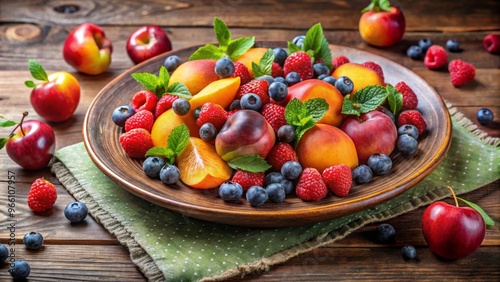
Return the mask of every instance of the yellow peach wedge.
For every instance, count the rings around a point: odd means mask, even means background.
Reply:
[[[189,90],[192,95],[196,94],[212,82],[218,80],[219,78],[214,70],[216,61],[214,60],[205,59],[203,60],[196,60],[184,62],[171,74],[169,81],[169,86],[176,82],[182,82]]]

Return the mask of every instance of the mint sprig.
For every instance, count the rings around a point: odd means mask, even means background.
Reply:
[[[252,68],[254,75],[255,79],[256,78],[266,75],[271,75],[272,73],[272,65],[274,61],[275,57],[274,53],[272,49],[268,49],[264,54],[260,60],[259,65],[254,62],[252,62]]]
[[[243,37],[232,40],[231,32],[223,21],[216,17],[214,19],[214,30],[219,46],[216,46],[212,44],[207,44],[199,48],[190,56],[189,60],[211,59],[216,60],[221,58],[226,57],[234,61],[235,60],[242,55],[249,49],[254,46],[255,42],[255,37]]]
[[[259,155],[245,155],[247,156],[243,156],[235,158],[228,162],[228,165],[232,168],[238,170],[238,169],[250,172],[257,173],[264,172],[271,168],[272,166],[267,163],[266,160]]]
[[[390,84],[386,84],[386,90],[388,94],[387,99],[391,111],[394,116],[398,116],[396,115],[401,111],[403,104],[403,95],[394,87]]]
[[[175,160],[182,152],[189,142],[190,134],[189,130],[185,124],[181,124],[181,125],[174,127],[169,136],[168,137],[166,147],[157,146],[150,149],[146,153],[146,157],[153,156],[164,158],[169,164],[174,164]]]
[[[386,99],[388,95],[388,91],[385,87],[378,85],[372,85],[361,89],[351,96],[352,95],[346,95],[344,99],[341,113],[348,115],[354,115],[358,116],[364,113],[377,109]]]
[[[329,106],[325,99],[321,98],[314,98],[303,102],[295,98],[294,97],[287,105],[285,109],[285,118],[288,124],[293,126],[296,132],[295,146],[300,140],[300,139],[307,130],[313,127],[315,123],[321,119],[325,114],[329,107]]]
[[[332,71],[333,70],[332,59],[331,51],[329,47],[329,44],[324,34],[321,24],[317,23],[310,28],[305,35],[304,44],[302,48],[299,46],[291,42],[288,42],[288,49],[290,54],[299,51],[303,51],[309,54],[314,60],[314,62],[320,60]]]
[[[38,80],[45,82],[49,82],[48,76],[45,70],[41,64],[38,61],[31,59],[28,62],[28,67],[32,77]],[[37,86],[35,82],[31,80],[25,80],[25,85],[30,88],[34,88]]]
[[[456,198],[458,199],[465,203],[475,210],[480,213],[484,220],[486,225],[489,226],[494,226],[495,224],[494,220],[478,205],[476,204],[459,197]]]
[[[180,82],[176,82],[169,86],[168,87],[170,76],[167,70],[164,66],[161,66],[157,77],[155,74],[147,72],[139,73],[132,73],[131,76],[145,88],[145,89],[154,93],[160,98],[166,93],[188,99],[192,97],[192,96],[189,90],[184,84]]]

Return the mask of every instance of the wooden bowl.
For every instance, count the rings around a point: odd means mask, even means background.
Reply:
[[[225,202],[218,197],[217,189],[203,190],[190,188],[182,185],[170,187],[148,177],[142,171],[141,162],[128,157],[119,145],[118,139],[123,130],[112,122],[111,116],[113,109],[121,105],[128,104],[134,94],[143,88],[130,75],[135,72],[146,72],[157,73],[167,56],[176,54],[185,61],[199,46],[176,50],[151,59],[136,66],[125,72],[103,88],[93,101],[85,117],[83,132],[85,146],[92,160],[101,171],[126,190],[144,199],[173,211],[195,218],[224,224],[253,227],[276,227],[293,226],[319,222],[357,212],[382,203],[400,194],[414,186],[432,172],[444,158],[451,143],[451,119],[446,106],[438,93],[423,79],[405,67],[382,57],[347,47],[330,45],[333,56],[344,55],[354,62],[372,61],[378,63],[383,69],[387,83],[395,84],[400,81],[405,81],[416,93],[419,99],[418,108],[422,113],[428,125],[428,131],[419,137],[419,150],[414,156],[406,157],[396,153],[392,153],[393,168],[387,175],[375,177],[372,181],[366,184],[353,186],[349,195],[345,199],[330,195],[324,199],[314,202],[305,202],[295,196],[288,197],[283,203],[277,204],[268,202],[258,207],[251,207],[245,199],[235,203]],[[256,46],[273,48],[286,46],[284,42],[274,42],[259,42]]]

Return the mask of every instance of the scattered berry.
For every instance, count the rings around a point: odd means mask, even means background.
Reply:
[[[162,158],[155,156],[148,156],[144,161],[142,165],[142,169],[146,175],[152,178],[154,178],[159,179],[160,173],[160,171],[165,164],[165,162]]]
[[[166,58],[163,65],[167,70],[167,71],[172,72],[182,63],[182,61],[179,56],[175,55],[171,55]]]
[[[289,143],[278,142],[270,151],[267,156],[267,161],[272,167],[274,171],[281,171],[283,164],[289,161],[298,161],[298,157],[293,147]]]
[[[395,85],[395,89],[399,91],[402,95],[403,97],[403,101],[402,110],[405,110],[416,109],[418,105],[418,98],[417,96],[411,88],[403,81],[400,82],[399,82]]]
[[[160,170],[160,174],[159,174],[161,182],[167,185],[175,184],[176,183],[180,180],[180,172],[176,165],[167,164]]]
[[[376,63],[371,61],[368,61],[361,64],[371,69],[377,73],[383,82],[385,79],[384,74],[382,69],[380,65]]]
[[[423,51],[421,47],[416,45],[413,45],[408,48],[406,53],[408,57],[412,58],[413,59],[417,60],[421,58],[423,54]]]
[[[322,176],[324,181],[326,185],[332,193],[339,197],[343,197],[347,196],[351,188],[353,180],[352,177],[352,173],[350,167],[344,164],[340,164],[338,165],[334,165],[327,168],[322,172]]]
[[[287,161],[282,165],[281,169],[281,173],[286,179],[293,180],[297,179],[301,174],[302,172],[302,168],[301,164],[297,161]]]
[[[358,184],[362,184],[370,182],[373,177],[373,173],[371,169],[365,164],[361,164],[352,171],[352,177],[354,181]]]
[[[144,158],[147,151],[153,147],[152,139],[150,133],[146,129],[140,128],[136,128],[122,134],[119,138],[119,142],[124,151],[132,158]]]
[[[422,50],[422,52],[426,52],[431,45],[432,47],[432,41],[428,38],[423,38],[418,41],[418,45]]]
[[[370,156],[367,162],[368,167],[372,170],[375,175],[383,175],[387,173],[391,170],[392,166],[392,161],[389,156],[388,156],[384,154],[375,154],[371,156]]]
[[[3,265],[7,258],[8,258],[9,252],[6,246],[2,244],[0,244],[0,265]]]
[[[43,236],[38,232],[29,232],[28,234],[27,232],[23,238],[23,244],[25,245],[27,249],[32,250],[36,250],[40,248],[43,244]]]
[[[133,130],[131,129],[141,128],[146,130],[149,132],[151,132],[152,127],[154,123],[154,118],[153,113],[147,110],[141,110],[137,112],[134,115],[127,119],[125,123],[125,127],[124,127],[126,132]]]
[[[448,68],[450,75],[451,81],[454,86],[457,87],[461,86],[471,81],[475,78],[475,67],[471,64],[467,62],[463,61],[459,59],[455,59],[450,61]]]
[[[333,70],[337,69],[340,66],[346,63],[348,63],[350,62],[348,58],[344,56],[339,56],[334,58],[333,57],[332,62]]]
[[[398,135],[408,134],[408,135],[412,137],[416,140],[418,140],[419,132],[418,134],[418,130],[414,125],[408,124],[406,124],[399,127],[397,133],[398,131]]]
[[[410,245],[406,245],[402,247],[401,252],[402,255],[405,260],[411,260],[416,258],[417,253],[415,247]]]
[[[492,111],[490,109],[486,108],[482,108],[477,112],[476,117],[477,119],[480,124],[485,126],[490,124],[493,120],[494,119],[494,115]]]
[[[398,127],[408,124],[414,125],[418,130],[419,135],[420,135],[426,130],[427,126],[426,122],[423,117],[421,113],[417,110],[407,110],[401,112],[398,117],[397,123]]]
[[[344,76],[340,76],[336,81],[334,86],[337,88],[342,95],[346,95],[351,93],[353,91],[354,87],[353,81],[348,77]]]
[[[255,79],[253,80],[240,86],[236,95],[236,99],[241,99],[244,95],[248,93],[252,93],[257,95],[259,96],[261,100],[263,105],[267,104],[270,100],[269,96],[268,91],[269,84],[267,80],[263,79]]]
[[[314,168],[308,168],[310,167],[304,169],[296,185],[296,193],[298,197],[305,201],[316,201],[324,198],[328,193],[328,189],[325,183],[322,178],[321,174]]]
[[[168,94],[164,94],[157,102],[154,114],[155,117],[158,117],[163,113],[168,110],[172,108],[172,105],[175,100],[179,98],[179,96]]]
[[[277,136],[280,141],[285,143],[289,143],[295,139],[296,135],[296,133],[294,127],[290,125],[287,124],[280,127],[277,132]]]
[[[297,51],[288,56],[284,63],[283,70],[286,77],[290,72],[296,72],[302,80],[309,79],[313,77],[313,67],[311,61],[311,57],[306,53],[302,51]]]
[[[281,101],[287,97],[288,93],[288,88],[286,84],[281,82],[274,82],[269,85],[269,89],[268,90],[270,98],[274,99],[273,100],[278,102]]]
[[[288,56],[288,53],[282,48],[275,48],[273,49],[274,57],[274,62],[278,63],[281,66],[283,66],[285,61]]]
[[[51,208],[54,204],[57,198],[57,194],[55,186],[51,183],[43,178],[37,178],[33,183],[29,191],[27,201],[29,208],[35,212],[42,212],[47,210]]]
[[[233,183],[237,183],[240,184],[244,191],[248,190],[251,186],[263,186],[264,184],[265,174],[262,172],[257,173],[245,171],[243,170],[237,170],[233,176],[231,180]]]
[[[277,104],[269,103],[262,108],[261,113],[265,120],[270,124],[273,129],[275,133],[277,133],[279,129],[283,126],[287,124],[285,117],[285,107],[282,106]]]
[[[424,59],[424,65],[428,68],[434,70],[434,69],[438,69],[442,67],[447,63],[448,59],[448,57],[445,49],[438,45],[431,45],[427,50]]]
[[[229,181],[220,185],[219,190],[219,196],[225,201],[234,201],[238,200],[242,197],[243,193],[243,189],[241,185],[240,184]]]
[[[297,72],[292,71],[285,76],[285,80],[288,87],[292,86],[292,85],[296,84],[301,81],[301,78]]]
[[[88,214],[88,209],[87,207],[84,203],[76,201],[78,202],[72,202],[67,205],[64,210],[64,214],[67,219],[72,223],[80,223],[84,221]]]
[[[417,151],[418,147],[418,141],[409,135],[407,134],[403,134],[399,136],[397,140],[397,147],[399,151],[406,155],[412,155]]]
[[[203,104],[200,110],[199,115],[195,123],[200,127],[207,123],[211,123],[215,128],[218,132],[222,128],[228,118],[228,114],[224,108],[217,104],[211,102],[207,102]]]
[[[445,44],[447,50],[451,52],[459,52],[461,51],[460,46],[458,41],[454,39],[449,39],[448,41],[447,39],[446,46]]]
[[[235,67],[231,59],[225,57],[218,60],[217,61],[214,68],[215,73],[220,77],[218,78],[227,78],[232,77],[235,71]]]
[[[391,242],[395,239],[396,231],[392,225],[385,223],[380,225],[377,228],[377,238],[380,243],[387,243]]]
[[[248,69],[243,63],[239,62],[233,62],[234,66],[234,72],[232,76],[232,77],[236,77],[239,76],[240,78],[240,85],[243,85],[251,81],[251,77]]]
[[[135,111],[131,106],[127,105],[117,107],[113,112],[112,115],[112,119],[113,121],[117,126],[124,127],[125,125],[126,120],[135,114]]]
[[[483,39],[483,45],[484,49],[493,54],[496,53],[500,53],[500,35],[496,34],[487,34]]]
[[[30,272],[30,267],[28,263],[26,261],[22,260],[16,260],[11,266],[9,270],[10,275],[16,280],[21,280],[25,279],[29,276]]]
[[[199,129],[199,134],[201,139],[207,142],[211,142],[214,141],[217,135],[218,131],[215,126],[211,123],[207,122],[208,123],[204,123]]]
[[[267,192],[263,187],[259,186],[251,186],[246,192],[246,198],[250,205],[255,206],[259,206],[266,202],[269,198]]]
[[[180,115],[178,116],[183,116],[189,113],[191,106],[188,100],[184,98],[177,98],[172,104],[172,108],[175,114]]]
[[[152,112],[154,111],[157,103],[158,98],[157,98],[156,94],[150,91],[146,90],[142,90],[142,91],[137,92],[133,97],[131,101],[131,107],[137,112],[141,111],[142,110],[146,110]]]
[[[280,203],[284,201],[286,197],[286,192],[284,186],[280,183],[271,183],[270,185],[266,186],[266,188],[265,189],[267,193],[270,200],[275,203]]]

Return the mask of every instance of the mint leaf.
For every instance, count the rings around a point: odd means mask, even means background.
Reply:
[[[255,37],[243,37],[232,41],[231,42],[228,47],[226,51],[228,58],[234,61],[249,50],[249,49],[253,47],[255,43]]]
[[[162,147],[156,146],[158,147],[154,147],[148,150],[145,155],[147,157],[151,156],[155,156],[160,157],[164,159],[170,159],[173,155],[173,154],[172,150],[167,149],[169,148]]]
[[[187,87],[182,83],[180,82],[176,82],[169,86],[166,92],[172,95],[173,95],[188,99],[192,98],[192,95]]]
[[[164,90],[168,88],[168,85],[170,77],[168,70],[162,65],[160,68],[157,81],[157,88],[160,88]],[[162,93],[157,93],[160,94],[164,94]]]
[[[476,204],[459,197],[456,198],[462,201],[480,213],[484,220],[486,225],[489,226],[494,226],[495,224],[494,220],[479,206]]]
[[[312,121],[315,123],[321,119],[323,118],[329,107],[329,105],[324,98],[314,98],[306,101],[304,104],[306,108],[307,115],[312,117]]]
[[[307,110],[301,101],[295,98],[294,98],[286,105],[285,112],[285,119],[287,122],[289,124],[296,127],[302,126],[303,119],[307,114]]]
[[[332,71],[333,68],[332,63],[332,57],[328,42],[324,34],[321,24],[317,23],[310,28],[307,32],[305,36],[303,48],[302,48],[291,42],[288,42],[288,50],[289,54],[299,51],[303,51],[309,54],[312,59],[313,59],[313,63],[320,60]]]
[[[157,89],[157,85],[158,77],[151,73],[145,72],[141,73],[132,73],[131,76],[145,88],[145,89],[154,93],[156,93]]]
[[[398,116],[396,115],[401,111],[403,104],[403,95],[394,87],[390,84],[386,84],[386,90],[388,94],[387,98],[388,104],[389,102],[390,109],[394,116]]]
[[[301,137],[306,131],[314,126],[316,122],[322,118],[328,109],[329,106],[325,99],[321,98],[315,98],[308,100],[304,103],[294,97],[287,105],[285,109],[285,118],[288,124],[292,125],[295,129],[296,133],[295,146],[299,142]]]
[[[27,80],[23,83],[29,88],[36,88],[36,84],[32,81],[31,80]]]
[[[342,110],[342,114],[355,115],[359,116],[363,113],[375,110],[384,102],[388,95],[388,93],[385,87],[378,85],[372,85],[363,88],[359,90],[353,95],[348,95],[344,98]]]
[[[344,98],[342,108],[341,113],[347,115],[355,115],[359,116],[361,113],[360,111],[355,104],[350,98],[350,95],[346,95]]]
[[[214,21],[214,29],[217,40],[221,49],[225,49],[228,47],[231,40],[231,34],[228,28],[225,23],[221,20],[215,16]]]
[[[315,53],[314,54],[318,53],[321,47],[321,44],[324,37],[323,35],[323,31],[321,25],[318,23],[314,25],[307,31],[304,41],[304,48],[302,48],[306,51],[311,50]]]
[[[256,63],[252,62],[252,69],[254,73],[254,77],[260,77],[266,75],[271,75],[272,73],[272,66],[275,57],[273,52],[272,49],[268,49],[264,54],[260,61],[258,65]]]
[[[288,42],[288,53],[290,54],[294,53],[298,51],[302,51],[302,48],[295,44],[291,42]]]
[[[223,57],[224,56],[224,52],[220,50],[217,46],[211,44],[207,44],[199,48],[189,57],[189,61],[195,60],[206,59],[210,59],[217,60]]]
[[[370,4],[361,11],[361,13],[364,13],[372,10],[377,12],[382,10],[383,11],[390,11],[390,1],[388,0],[372,0]]]
[[[31,74],[35,79],[43,81],[48,82],[48,76],[46,72],[43,67],[38,61],[30,59],[28,62],[28,66]]]
[[[181,124],[181,125],[174,127],[167,139],[167,148],[171,149],[176,157],[177,156],[184,150],[184,149],[189,141],[190,135],[190,134],[189,130],[185,124]]]
[[[255,173],[264,172],[271,168],[272,166],[267,163],[265,159],[258,155],[248,155],[244,156],[238,157],[228,162],[228,165],[232,168],[238,170],[238,169],[246,171]]]
[[[322,41],[321,43],[321,47],[317,55],[318,58],[322,58],[323,62],[329,69],[331,71],[333,70],[332,57],[332,56],[329,44],[325,37]]]

